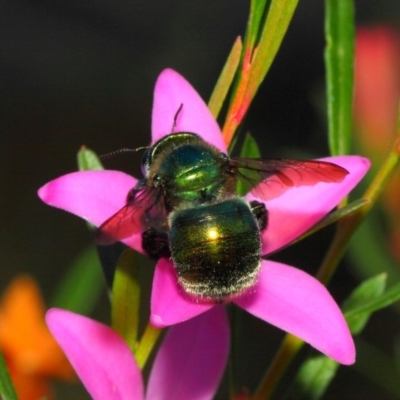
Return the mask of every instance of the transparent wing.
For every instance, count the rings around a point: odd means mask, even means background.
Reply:
[[[96,232],[95,237],[96,244],[101,245],[109,245],[122,240],[136,234],[140,233],[148,227],[152,226],[158,229],[167,224],[166,214],[159,191],[150,186],[145,186],[138,190],[133,189],[129,194],[127,204],[104,222],[101,225]]]
[[[335,164],[329,162],[312,160],[272,159],[256,159],[232,158],[230,161],[230,166],[238,170],[238,177],[251,184],[250,193],[263,200],[269,200],[277,197],[292,187],[307,186],[312,186],[320,182],[333,183],[341,182],[349,172],[347,170]]]

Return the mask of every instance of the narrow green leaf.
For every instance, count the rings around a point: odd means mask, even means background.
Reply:
[[[244,49],[242,53],[242,59],[237,78],[234,83],[226,119],[225,123],[222,130],[226,143],[231,143],[233,137],[238,127],[242,121],[259,87],[270,67],[280,46],[298,2],[298,0],[253,0],[251,3],[251,9],[248,27],[245,38]]]
[[[255,48],[254,47],[259,35],[261,22],[266,13],[266,8],[267,0],[251,0],[250,11],[245,39],[245,49]]]
[[[356,310],[360,307],[364,306],[364,304],[380,298],[385,291],[387,274],[381,274],[363,282],[355,289],[344,303],[342,309],[346,317],[347,322],[353,335],[359,334],[363,330],[371,315],[370,312],[352,314],[352,310]],[[348,315],[350,312],[350,318]]]
[[[252,99],[256,93],[258,88],[265,77],[274,59],[286,33],[290,22],[292,18],[299,0],[271,0],[270,6],[265,24],[262,30],[261,37],[252,61],[252,68],[247,88],[245,97]]]
[[[18,400],[18,398],[14,387],[12,382],[2,353],[0,351],[0,399],[3,400]]]
[[[354,7],[353,0],[325,0],[326,7],[325,30],[326,39],[325,60],[327,75],[327,96],[329,135],[329,142],[331,154],[336,155],[348,154],[350,148],[352,127],[353,78],[354,60]]]
[[[121,256],[118,262],[114,278],[113,286],[112,307],[112,326],[125,340],[132,351],[136,349],[139,323],[140,296],[139,271],[139,257],[137,253],[130,249],[126,249]]]
[[[375,311],[389,306],[400,300],[400,281],[387,290],[380,296],[376,298],[368,299],[362,304],[355,306],[350,310],[345,313],[346,320],[350,321],[360,315],[365,314],[370,314]]]
[[[356,212],[367,204],[368,204],[368,201],[364,199],[359,199],[341,208],[335,210],[329,214],[321,220],[315,225],[307,231],[283,247],[276,250],[276,252],[282,250],[282,248],[288,247],[300,241],[318,231],[338,221],[343,218],[352,214]]]
[[[335,210],[329,214],[320,221],[313,227],[308,231],[295,240],[297,241],[301,240],[305,237],[321,229],[334,223],[347,216],[351,215],[369,203],[366,199],[358,199],[353,202],[341,208]]]
[[[244,140],[240,153],[240,157],[245,158],[259,158],[261,154],[258,145],[253,136],[249,133],[247,133]],[[241,179],[239,179],[237,183],[237,191],[238,195],[243,196],[251,189],[251,185],[249,181]],[[256,179],[258,175],[254,172],[254,179]]]
[[[217,118],[219,114],[228,92],[230,88],[237,70],[240,61],[242,50],[242,42],[239,36],[235,41],[230,53],[224,66],[213,92],[209,101],[208,106],[213,116]]]
[[[81,314],[88,315],[92,310],[104,288],[104,279],[96,250],[91,245],[82,252],[69,268],[66,274],[56,289],[54,297],[51,303],[52,307],[57,307],[69,310]]]
[[[243,93],[239,94],[243,102],[241,105],[241,118],[243,118],[260,85],[265,77],[275,57],[284,37],[294,13],[298,0],[269,0],[268,2],[264,0],[252,0],[249,21],[244,44],[244,50],[242,54],[242,64],[245,57],[250,58],[246,61],[251,63],[251,70],[245,73],[241,65],[240,73],[235,83],[230,103],[230,108],[236,100],[236,92],[239,86],[242,86]],[[246,65],[247,70],[250,65]],[[246,81],[246,85],[242,85]]]
[[[84,146],[83,145],[79,151],[78,150],[77,159],[78,167],[80,171],[93,170],[103,170],[104,168],[100,160],[100,159],[95,152],[89,149]]]
[[[246,134],[240,154],[240,157],[245,158],[258,158],[262,155],[261,154],[259,147],[256,141],[253,136],[249,133],[246,133]]]
[[[293,390],[292,388],[291,399],[301,400],[299,399],[315,400],[320,399],[325,392],[330,383],[334,377],[340,365],[335,361],[325,356],[319,355],[314,357],[310,357],[301,367],[295,379]]]
[[[85,146],[82,146],[80,150],[78,151],[77,156],[77,162],[79,171],[98,170],[103,170],[104,168],[99,158],[95,152],[89,149]],[[95,231],[95,226],[87,221],[87,225],[90,231]]]

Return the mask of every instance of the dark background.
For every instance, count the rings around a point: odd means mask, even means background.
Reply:
[[[76,152],[83,143],[101,154],[124,147],[135,147],[148,145],[153,87],[158,74],[166,67],[174,68],[189,80],[207,101],[235,37],[244,33],[249,2],[241,0],[195,1],[167,1],[87,0],[42,1],[2,0],[0,4],[0,211],[1,217],[0,234],[1,288],[5,287],[15,275],[27,271],[38,279],[46,300],[71,261],[91,240],[82,220],[42,204],[36,194],[37,189],[49,180],[76,169]],[[302,0],[276,60],[252,107],[245,124],[258,140],[263,156],[292,156],[294,151],[316,156],[327,155],[326,125],[324,119],[323,2],[319,0]],[[243,335],[246,353],[239,371],[243,377],[239,384],[254,388],[282,336],[278,331],[251,317],[244,316],[246,323]],[[395,399],[351,368],[342,368],[326,399]],[[357,5],[357,21],[362,25],[383,22],[398,26],[400,18],[399,0],[358,0]],[[328,244],[331,230],[282,254],[280,259],[313,272],[317,267]],[[365,335],[380,343],[382,324],[393,333],[400,328],[400,322],[393,321],[389,311],[383,311],[373,318]],[[333,283],[332,292],[340,300],[357,284],[346,270],[338,274]],[[107,161],[107,167],[122,170],[139,176],[139,160],[129,155]],[[97,310],[99,316],[108,314],[107,297],[102,298],[104,312]]]

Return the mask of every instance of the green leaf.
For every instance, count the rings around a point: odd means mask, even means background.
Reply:
[[[254,54],[252,62],[252,68],[246,92],[245,97],[253,98],[258,88],[264,79],[278,51],[298,3],[298,0],[271,0],[266,20],[261,33],[256,52]]]
[[[139,255],[131,249],[127,249],[121,256],[118,262],[114,278],[112,295],[112,326],[125,340],[132,351],[136,350],[139,322],[140,295],[139,272]]]
[[[275,57],[284,37],[299,0],[252,0],[251,4],[250,15],[243,48],[241,64],[234,85],[232,93],[226,122],[223,128],[224,134],[230,141],[237,127],[243,119],[258,89],[265,77]]]
[[[354,313],[352,311],[364,306],[366,303],[380,298],[385,291],[387,274],[381,274],[369,279],[360,284],[351,294],[348,299],[344,303],[342,309],[346,317],[347,322],[353,335],[359,334],[363,330],[371,315],[371,312]]]
[[[80,171],[95,170],[103,170],[104,168],[100,160],[100,159],[95,152],[89,149],[84,146],[83,145],[79,151],[78,150],[77,159],[78,167]]]
[[[69,268],[66,274],[57,288],[51,305],[57,307],[69,310],[81,314],[87,315],[91,312],[101,293],[104,287],[104,279],[96,250],[91,245],[82,252]]]
[[[240,157],[245,158],[259,158],[261,154],[257,143],[251,134],[247,133],[242,146],[240,154]],[[247,180],[239,179],[237,183],[237,191],[238,195],[242,196],[246,194],[251,188],[251,184]],[[257,173],[254,173],[254,180],[258,177]],[[246,172],[249,174],[251,172]]]
[[[247,28],[245,39],[245,49],[254,48],[254,47],[259,36],[260,26],[262,20],[266,13],[266,6],[267,0],[252,0],[251,2],[250,11]]]
[[[389,306],[400,300],[400,282],[391,287],[387,290],[381,295],[375,298],[371,298],[367,299],[362,303],[355,305],[349,310],[345,311],[345,316],[347,321],[353,321],[361,315],[369,315],[375,311]]]
[[[14,387],[12,382],[2,353],[0,351],[0,396],[1,400],[18,400],[18,398]]]
[[[259,158],[261,155],[258,145],[253,136],[249,133],[247,133],[244,140],[241,150],[240,155],[241,158]]]
[[[210,99],[208,105],[208,107],[215,118],[217,118],[219,114],[228,92],[230,88],[237,70],[240,61],[242,50],[242,42],[239,36],[234,43],[230,53],[221,73]]]
[[[313,400],[320,399],[325,392],[330,383],[334,377],[340,365],[335,361],[323,355],[319,355],[314,357],[310,357],[306,362],[304,362],[296,376],[291,398],[298,400],[301,399]]]
[[[282,249],[290,246],[300,241],[314,233],[338,221],[343,218],[352,214],[356,212],[367,204],[368,204],[368,201],[364,199],[359,199],[341,208],[337,209],[329,214],[321,220],[315,225],[307,231],[283,247],[280,248],[273,252],[281,251]]]
[[[77,162],[79,171],[98,170],[105,170],[99,158],[95,152],[89,149],[84,146],[83,145],[79,151],[78,150],[77,157]],[[94,225],[88,222],[87,221],[88,230],[93,231],[96,229]]]
[[[329,214],[313,227],[311,231],[318,230],[331,224],[336,222],[345,217],[351,215],[369,203],[369,201],[365,199],[361,198],[356,200],[349,204],[341,208],[335,210]]]
[[[336,155],[348,154],[351,142],[352,121],[353,84],[354,54],[354,7],[353,0],[325,0],[326,7],[325,30],[326,39],[325,60],[327,75],[327,96],[329,135],[329,142],[331,154]]]

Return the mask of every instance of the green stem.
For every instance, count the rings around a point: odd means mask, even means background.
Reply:
[[[149,323],[148,323],[141,339],[139,343],[135,352],[135,357],[139,367],[142,369],[145,365],[152,350],[157,342],[159,336],[163,329],[156,328]]]
[[[251,400],[266,400],[270,398],[277,385],[286,369],[290,364],[296,354],[303,344],[303,342],[298,338],[288,333],[285,337],[283,342],[275,357],[261,382],[261,383]]]

